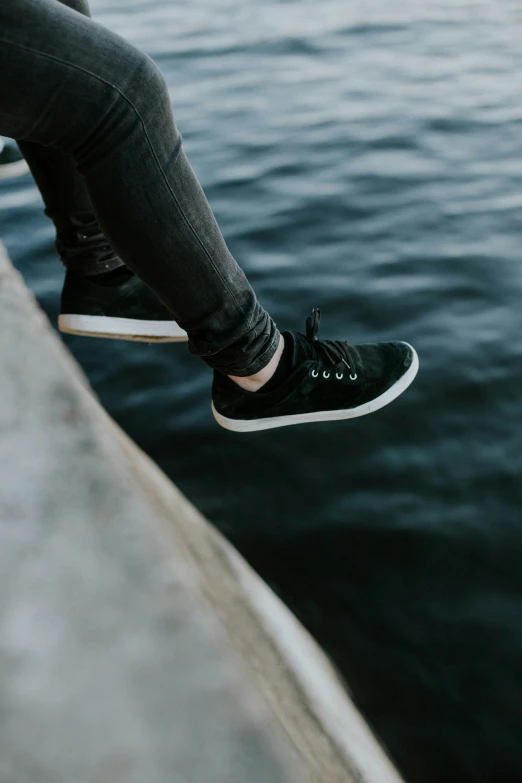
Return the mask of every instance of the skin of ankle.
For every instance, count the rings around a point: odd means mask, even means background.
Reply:
[[[275,354],[267,365],[254,375],[242,377],[227,376],[245,390],[253,392],[258,391],[264,384],[268,382],[273,375],[278,365],[284,349],[285,344],[283,336],[281,334],[279,344]]]

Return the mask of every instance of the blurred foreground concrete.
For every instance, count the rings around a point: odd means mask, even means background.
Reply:
[[[0,783],[305,783],[400,783],[399,777],[342,688],[324,655],[280,601],[152,462],[124,434],[97,403],[84,376],[13,269],[0,244]]]

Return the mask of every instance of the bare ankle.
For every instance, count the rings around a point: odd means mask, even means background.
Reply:
[[[283,336],[281,334],[279,344],[275,354],[267,365],[258,372],[252,375],[243,377],[233,376],[227,376],[245,390],[253,392],[257,391],[266,383],[270,380],[276,370],[282,355],[285,345]]]

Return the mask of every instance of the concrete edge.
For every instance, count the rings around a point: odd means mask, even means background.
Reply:
[[[53,337],[57,360],[67,369],[83,401],[106,431],[114,436],[114,447],[120,451],[128,469],[158,511],[157,533],[168,547],[170,541],[183,550],[198,571],[201,590],[225,627],[229,641],[246,663],[285,732],[310,771],[310,779],[319,783],[401,783],[401,778],[364,720],[353,704],[327,658],[305,629],[238,553],[207,521],[148,456],[141,451],[109,416],[96,399],[83,373],[56,333]],[[42,329],[50,330],[48,320],[35,303],[20,274],[13,269],[0,243],[0,278],[8,278],[15,294],[28,302]]]

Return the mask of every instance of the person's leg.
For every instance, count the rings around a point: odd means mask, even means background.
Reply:
[[[246,376],[261,370],[275,354],[281,338],[272,320],[259,304],[245,276],[229,252],[208,203],[183,151],[181,135],[176,127],[165,81],[152,60],[115,34],[53,0],[4,0],[0,7],[0,68],[4,76],[0,85],[0,132],[71,154],[84,180],[95,215],[114,250],[162,299],[189,334],[191,351],[229,375]]]
[[[83,178],[78,172],[72,155],[64,153],[59,150],[33,142],[17,139],[19,148],[27,162],[44,201],[46,214],[54,220],[76,213],[82,216],[88,214],[94,219],[90,202]],[[64,5],[90,18],[90,10],[87,0],[57,0]],[[62,229],[60,224],[56,230]]]
[[[45,204],[45,214],[53,221],[56,232],[55,244],[60,258],[67,270],[61,295],[58,328],[63,332],[86,336],[107,337],[137,341],[182,342],[188,339],[186,334],[175,321],[171,312],[141,280],[135,276],[114,251],[103,233],[93,212],[86,186],[72,155],[55,148],[28,141],[19,140],[18,145],[30,169]],[[87,17],[91,15],[87,0],[59,0],[62,4]]]
[[[65,266],[80,274],[89,275],[100,275],[122,267],[123,263],[114,252],[110,250],[96,221],[83,178],[78,172],[72,155],[33,142],[18,140],[18,146],[30,169],[32,175],[41,193],[45,206],[45,213],[54,223],[56,230],[56,244],[59,255]],[[91,16],[88,0],[57,0],[63,4],[87,17]],[[88,241],[79,238],[88,233]]]
[[[207,201],[183,151],[181,136],[174,121],[164,79],[152,61],[113,33],[52,0],[4,0],[0,7],[0,69],[4,77],[0,82],[0,133],[71,153],[84,180],[94,212],[117,254],[161,297],[189,333],[191,350],[214,368],[213,413],[222,426],[242,432],[307,422],[344,419],[367,414],[388,404],[408,387],[417,373],[418,359],[413,347],[401,342],[351,346],[344,342],[317,340],[319,312],[307,322],[306,335],[287,331],[282,338],[228,250]]]

